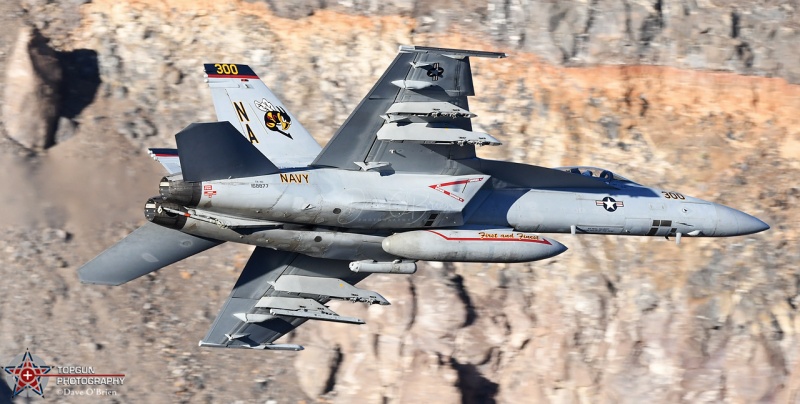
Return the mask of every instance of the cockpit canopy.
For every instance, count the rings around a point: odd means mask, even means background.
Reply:
[[[598,179],[606,182],[615,181],[636,184],[636,183],[624,177],[614,173],[609,170],[601,168],[588,166],[568,166],[566,167],[558,167],[553,169]]]

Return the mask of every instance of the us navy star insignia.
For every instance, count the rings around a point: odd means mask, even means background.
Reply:
[[[596,203],[597,206],[603,206],[605,210],[609,212],[613,212],[617,210],[617,208],[625,206],[623,201],[617,201],[611,197],[606,197],[601,200],[597,200]]]

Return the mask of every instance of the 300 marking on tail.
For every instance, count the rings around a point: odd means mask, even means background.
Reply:
[[[237,65],[233,64],[222,64],[216,63],[218,64],[214,64],[214,66],[217,70],[216,71],[217,74],[236,75],[239,73]]]

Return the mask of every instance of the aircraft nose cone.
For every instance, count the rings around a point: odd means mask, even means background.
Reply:
[[[737,218],[739,226],[739,233],[743,235],[747,234],[751,234],[761,232],[769,229],[771,227],[769,225],[757,218],[742,212],[739,212],[740,215]]]
[[[721,205],[716,205],[717,223],[715,234],[717,236],[734,236],[752,234],[767,230],[771,227],[759,219],[745,213],[729,207]]]

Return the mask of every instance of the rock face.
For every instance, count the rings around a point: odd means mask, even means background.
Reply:
[[[800,194],[795,177],[800,165],[800,73],[796,4],[789,2],[484,2],[330,1],[148,1],[76,0],[67,20],[48,24],[61,3],[25,0],[24,7],[58,51],[86,56],[98,70],[84,75],[95,87],[67,117],[78,124],[59,130],[65,140],[31,162],[12,161],[14,170],[0,169],[0,179],[14,187],[1,213],[20,210],[42,222],[19,224],[0,238],[1,295],[0,324],[12,332],[0,335],[0,356],[12,357],[28,347],[55,362],[84,364],[131,375],[120,394],[148,401],[188,401],[463,402],[792,402],[800,393],[800,287],[796,267]],[[723,203],[752,214],[773,225],[768,233],[730,239],[685,239],[680,246],[660,239],[552,235],[571,249],[552,260],[513,265],[423,264],[414,276],[373,275],[359,286],[381,292],[393,305],[380,308],[334,303],[334,311],[366,319],[364,327],[310,321],[285,340],[309,348],[302,353],[221,351],[196,348],[229,292],[249,252],[245,246],[224,245],[118,289],[78,285],[75,269],[142,221],[139,203],[155,192],[160,172],[141,152],[146,147],[174,147],[173,134],[192,122],[214,120],[213,107],[200,70],[203,62],[247,62],[323,144],[330,137],[393,59],[398,43],[507,51],[509,59],[473,61],[477,96],[469,101],[476,128],[503,140],[503,147],[480,149],[481,156],[549,166],[592,165],[606,167],[636,181]],[[10,129],[4,110],[3,126],[14,139],[26,132]],[[3,105],[16,102],[6,92]]]
[[[49,45],[47,40],[38,30],[25,27],[20,32],[7,65],[5,83],[6,83],[2,108],[3,123],[9,136],[27,149],[40,150],[53,145],[59,116],[60,90],[62,72],[56,53]]]
[[[690,1],[666,2],[662,0],[646,1],[550,1],[542,0],[514,1],[510,0],[414,2],[401,0],[380,2],[311,0],[295,1],[288,5],[278,1],[262,0],[276,16],[293,19],[306,17],[323,10],[362,15],[399,15],[416,17],[417,32],[444,33],[456,26],[462,32],[474,32],[476,38],[487,36],[498,42],[522,52],[532,52],[551,63],[575,66],[586,66],[598,64],[654,64],[783,77],[794,83],[800,82],[800,56],[796,51],[800,36],[797,4],[787,1],[760,3],[729,1],[701,2]]]
[[[759,4],[730,1],[711,2],[619,1],[540,1],[518,2],[506,0],[489,1],[487,16],[487,27],[496,39],[512,43],[524,50],[533,51],[551,62],[582,66],[603,63],[621,64],[644,63],[784,77],[795,83],[800,82],[799,57],[794,50],[799,38],[797,4],[779,1]]]

